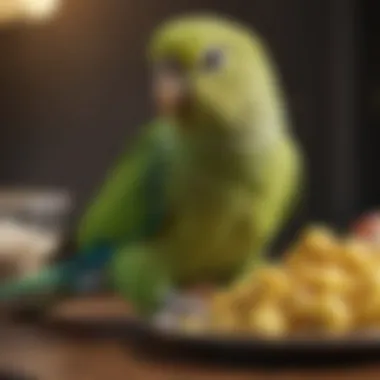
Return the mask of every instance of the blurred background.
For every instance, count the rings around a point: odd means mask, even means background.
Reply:
[[[76,207],[71,219],[72,226],[88,199],[119,152],[132,142],[139,125],[150,118],[148,77],[145,65],[145,44],[154,27],[169,16],[195,10],[210,10],[233,16],[253,26],[269,43],[282,75],[296,131],[306,152],[310,173],[309,194],[302,218],[328,221],[343,226],[363,210],[377,206],[380,187],[375,168],[379,152],[377,145],[380,93],[376,94],[377,83],[380,79],[378,67],[377,37],[379,30],[376,1],[332,0],[194,0],[190,2],[186,0],[62,0],[61,7],[54,17],[40,24],[13,23],[0,28],[0,185],[29,185],[62,187],[71,191],[75,198]]]
[[[0,187],[27,187],[67,189],[73,196],[75,207],[69,218],[69,227],[73,228],[84,207],[119,153],[132,144],[140,126],[151,118],[151,106],[149,102],[149,77],[145,63],[145,45],[154,28],[166,18],[191,11],[212,11],[231,16],[252,26],[268,42],[282,77],[295,130],[305,152],[308,168],[308,194],[300,214],[284,235],[285,240],[305,221],[325,221],[334,226],[344,228],[366,210],[376,209],[380,201],[380,182],[376,168],[380,155],[380,55],[379,51],[380,25],[378,18],[380,2],[373,0],[62,0],[53,16],[38,23],[39,6],[48,0],[0,0],[0,17],[3,11],[14,18],[12,22],[0,23]],[[122,350],[117,361],[114,349],[75,341],[68,344],[44,339],[40,331],[19,330],[4,324],[8,336],[0,346],[0,364],[17,368],[20,360],[26,360],[25,370],[45,375],[46,379],[79,379],[91,367],[102,379],[110,374],[100,371],[104,362],[93,360],[95,354],[107,358],[116,378],[129,374],[136,379],[155,372],[150,369],[135,369]],[[16,15],[15,4],[24,5],[33,21]],[[25,270],[36,265],[34,260]],[[49,216],[59,211],[49,210]],[[84,364],[78,366],[79,356]]]

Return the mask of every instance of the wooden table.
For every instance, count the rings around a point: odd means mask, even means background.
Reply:
[[[136,352],[132,346],[116,342],[109,338],[93,339],[73,334],[63,334],[45,327],[32,324],[19,323],[8,321],[2,323],[0,333],[0,367],[22,370],[41,380],[116,380],[120,379],[137,380],[227,380],[231,379],[242,380],[315,380],[328,379],[363,380],[380,379],[380,364],[368,364],[354,368],[344,369],[295,369],[250,369],[236,368],[230,369],[220,365],[179,362],[175,360],[163,360],[152,357],[147,357]]]

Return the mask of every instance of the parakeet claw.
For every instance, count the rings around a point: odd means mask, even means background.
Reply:
[[[184,295],[176,292],[169,293],[164,302],[164,309],[169,310],[176,314],[180,314],[187,313],[185,314],[196,312],[201,312],[205,310],[206,304],[204,300],[199,297],[192,295],[193,296],[188,295]]]
[[[193,315],[197,316],[198,318],[207,317],[207,302],[201,298],[196,296],[184,295],[177,292],[170,292],[165,299],[161,311],[157,313],[153,319],[153,324],[159,328],[166,329],[180,328],[180,323],[183,317],[187,317]]]

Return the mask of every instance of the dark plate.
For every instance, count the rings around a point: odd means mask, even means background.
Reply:
[[[287,350],[307,352],[306,351],[316,352],[320,351],[334,353],[338,351],[345,352],[361,349],[369,349],[380,350],[380,337],[378,333],[367,333],[357,334],[345,337],[311,337],[309,336],[291,337],[279,339],[266,339],[254,336],[211,334],[195,334],[166,329],[160,329],[146,322],[134,320],[126,324],[133,324],[135,329],[138,329],[140,333],[164,343],[171,344],[177,344],[204,347],[214,350],[246,350],[250,352],[258,350],[272,353]]]
[[[154,355],[168,355],[173,359],[173,355],[183,358],[194,358],[198,360],[209,359],[215,360],[219,363],[231,364],[231,362],[264,365],[268,363],[272,364],[276,362],[283,364],[299,366],[303,364],[323,365],[330,364],[336,365],[340,363],[353,364],[365,360],[380,360],[380,332],[367,332],[344,337],[302,336],[283,339],[263,339],[258,337],[248,336],[205,334],[191,334],[176,330],[158,328],[149,322],[131,317],[128,308],[123,308],[121,301],[116,299],[117,306],[107,296],[90,300],[74,300],[76,310],[83,309],[78,313],[57,313],[52,317],[51,311],[39,315],[38,319],[44,326],[65,334],[72,334],[76,337],[99,338],[111,338],[129,345],[134,342],[136,347],[146,352],[152,350]],[[101,310],[107,310],[107,315]]]
[[[109,338],[121,341],[130,348],[132,342],[139,353],[160,359],[167,358],[180,360],[213,361],[219,364],[229,365],[270,366],[276,365],[292,367],[309,366],[325,366],[356,365],[361,362],[380,361],[380,337],[368,334],[357,335],[345,338],[333,338],[303,337],[272,340],[268,340],[246,336],[198,335],[192,335],[168,330],[164,331],[155,327],[148,323],[140,320],[124,318],[112,318],[108,319],[92,318],[91,319],[63,320],[51,320],[47,325],[62,332],[82,336],[94,338]]]

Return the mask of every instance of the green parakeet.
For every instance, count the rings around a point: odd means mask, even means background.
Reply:
[[[200,281],[232,281],[237,279],[261,259],[268,245],[279,231],[289,214],[300,189],[301,159],[299,149],[290,129],[286,108],[275,70],[263,43],[255,34],[235,22],[211,16],[195,16],[176,19],[165,24],[153,35],[148,55],[153,68],[153,94],[157,105],[159,119],[153,121],[142,135],[134,150],[122,158],[84,218],[79,235],[82,246],[89,246],[101,241],[117,243],[118,248],[108,269],[113,285],[142,311],[155,309],[170,288]],[[146,186],[154,174],[159,176],[153,189]]]
[[[157,107],[157,118],[148,123],[138,138],[133,149],[122,155],[85,214],[79,228],[78,243],[80,251],[87,252],[88,261],[80,267],[84,269],[95,255],[96,247],[109,247],[108,251],[100,261],[113,288],[132,302],[140,313],[149,315],[157,309],[171,290],[204,281],[226,284],[239,280],[259,262],[291,212],[300,191],[302,159],[298,145],[291,131],[285,102],[274,66],[261,39],[253,32],[236,22],[215,16],[203,15],[182,17],[167,22],[155,32],[149,46],[149,58],[153,73],[152,93]]]

